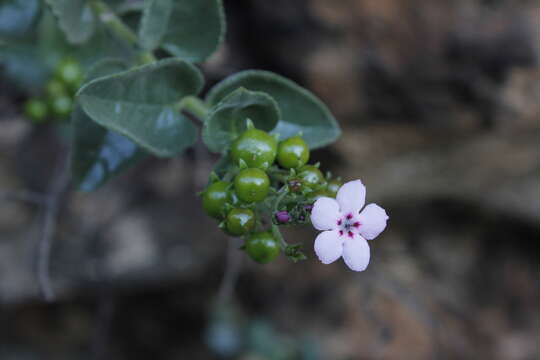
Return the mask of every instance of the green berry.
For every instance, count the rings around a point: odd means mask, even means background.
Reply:
[[[277,152],[277,140],[266,132],[255,128],[251,128],[242,133],[233,143],[231,147],[231,155],[234,162],[237,163],[242,160],[246,163],[248,167],[255,168],[259,168],[265,170],[274,163]]]
[[[32,98],[27,100],[24,106],[25,115],[33,121],[37,123],[43,122],[46,120],[48,113],[48,108],[46,102],[40,99],[36,98]]]
[[[236,176],[234,182],[235,191],[239,199],[248,203],[263,201],[268,195],[270,186],[270,181],[268,175],[262,170],[255,168],[249,168],[240,171]]]
[[[301,182],[303,187],[311,189],[316,189],[327,182],[320,170],[316,167],[311,165],[305,165],[299,169],[298,174],[298,178]]]
[[[56,70],[56,74],[57,78],[69,87],[75,89],[79,87],[82,82],[84,74],[82,69],[80,65],[76,60],[72,59],[64,59],[59,65]]]
[[[281,142],[278,147],[277,158],[279,165],[287,169],[300,167],[304,165],[308,162],[310,154],[308,144],[299,136],[295,136]]]
[[[232,200],[230,189],[231,183],[222,181],[218,181],[208,186],[208,187],[203,194],[202,197],[203,208],[208,215],[214,218],[219,219],[223,219],[225,210],[225,205]]]
[[[63,82],[55,78],[49,80],[46,86],[46,93],[49,98],[53,99],[58,97],[67,95],[69,93],[68,92]]]
[[[255,222],[255,216],[252,210],[248,209],[234,208],[229,213],[227,216],[226,226],[227,232],[232,235],[239,236],[244,235],[250,232],[254,228]]]
[[[70,115],[73,105],[73,101],[71,97],[66,95],[63,95],[50,99],[50,103],[49,105],[52,111],[53,115],[59,118],[64,118]]]
[[[260,232],[251,235],[246,241],[245,246],[245,250],[251,258],[255,261],[259,263],[265,264],[275,259],[279,255],[280,249],[279,245],[271,233],[272,232]]]
[[[327,187],[326,189],[329,195],[334,198],[337,196],[337,193],[342,184],[341,182],[335,179],[328,181]]]

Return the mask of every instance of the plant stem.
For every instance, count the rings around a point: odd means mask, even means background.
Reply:
[[[278,195],[279,194],[276,198],[274,205],[274,213],[278,212],[279,209],[278,208],[280,203],[287,194],[288,193],[286,184],[278,191]]]
[[[235,173],[234,169],[229,169],[226,173],[223,178],[223,181],[228,182],[230,182],[233,178],[235,174]]]
[[[283,236],[280,231],[278,226],[274,224],[272,224],[271,229],[273,236],[279,241],[282,248],[283,249],[287,248],[288,244],[285,240]]]
[[[185,110],[189,112],[199,119],[203,123],[209,111],[209,108],[202,100],[197,97],[193,96],[187,96],[180,101],[176,106],[177,110],[180,111]]]
[[[157,60],[152,52],[144,52],[140,55],[139,59],[141,64],[148,64],[157,61]]]
[[[289,172],[283,170],[270,168],[271,169],[268,169],[267,173],[269,177],[282,183],[287,184],[287,181],[289,177]]]
[[[102,22],[118,37],[132,46],[137,47],[138,45],[138,37],[114,12],[103,0],[91,0],[90,4],[94,12],[100,20]],[[141,61],[143,64],[156,61],[155,56],[150,52],[146,52],[141,55]]]

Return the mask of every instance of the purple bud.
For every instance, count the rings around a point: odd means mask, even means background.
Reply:
[[[286,211],[279,211],[275,213],[276,220],[280,223],[288,223],[290,220],[290,216],[288,212]]]

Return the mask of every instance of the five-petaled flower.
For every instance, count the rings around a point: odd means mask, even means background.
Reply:
[[[360,212],[365,203],[366,189],[360,180],[346,182],[339,190],[335,200],[328,197],[319,198],[314,204],[311,216],[312,225],[318,230],[324,230],[316,238],[314,246],[316,254],[324,264],[330,264],[342,256],[348,267],[355,271],[364,271],[368,265],[370,258],[370,249],[366,240],[371,240],[378,236],[385,228],[388,217],[384,209],[373,203],[368,205]]]

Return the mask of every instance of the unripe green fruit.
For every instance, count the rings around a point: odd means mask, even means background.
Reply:
[[[226,203],[232,201],[232,198],[230,190],[230,182],[218,181],[209,186],[205,191],[202,196],[202,202],[203,208],[208,215],[214,218],[218,219],[222,219],[224,215]]]
[[[226,226],[227,232],[232,235],[239,236],[244,235],[250,232],[254,228],[255,222],[255,216],[252,210],[248,209],[235,208],[231,210],[227,216]]]
[[[63,82],[57,79],[53,78],[47,83],[45,91],[47,96],[52,99],[62,96],[64,96],[68,94],[66,87]]]
[[[60,118],[64,118],[70,115],[72,110],[73,102],[72,98],[66,95],[62,95],[51,99],[49,105],[52,111],[53,115]]]
[[[259,168],[265,170],[274,163],[277,152],[277,140],[266,132],[255,128],[252,128],[247,130],[236,139],[231,146],[231,155],[234,162],[237,163],[242,160],[251,168]]]
[[[306,187],[311,189],[315,189],[320,186],[325,184],[325,179],[323,175],[320,170],[316,167],[311,165],[305,165],[300,168],[298,174],[298,178],[301,182],[303,187]]]
[[[268,175],[262,170],[255,168],[249,168],[240,171],[236,176],[234,181],[235,191],[239,199],[245,202],[251,203],[254,202],[259,202],[265,199],[269,193],[270,181]]]
[[[246,241],[245,246],[245,250],[251,258],[255,261],[259,263],[265,264],[275,259],[279,255],[280,249],[279,245],[271,233],[272,232],[260,232],[251,235]]]
[[[46,102],[40,99],[34,98],[30,98],[32,99],[27,100],[24,106],[24,111],[25,115],[33,121],[37,123],[44,122],[48,114],[48,108]]]
[[[72,59],[64,59],[59,65],[56,70],[56,74],[57,78],[69,87],[75,89],[79,87],[82,82],[84,74],[82,69],[80,65],[76,60]]]
[[[299,136],[295,136],[281,142],[278,147],[277,158],[279,165],[287,169],[300,167],[304,165],[308,162],[310,154],[308,144]]]
[[[328,181],[327,187],[326,189],[329,195],[334,198],[337,196],[337,193],[342,184],[341,183],[341,182],[335,179]]]

